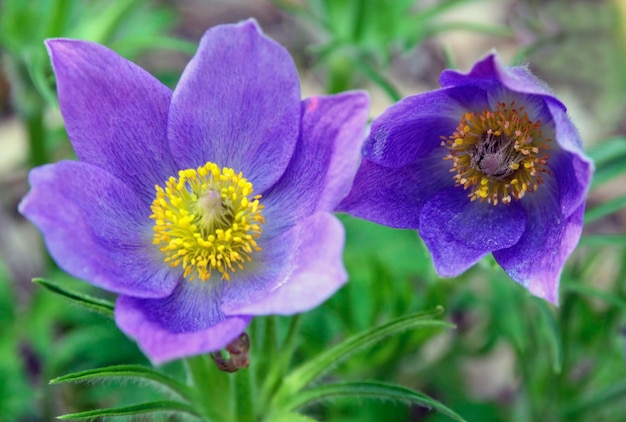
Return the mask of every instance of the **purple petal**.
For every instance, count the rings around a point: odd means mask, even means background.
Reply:
[[[565,106],[553,97],[553,92],[545,83],[534,76],[526,67],[520,66],[511,67],[505,66],[501,63],[497,55],[492,53],[476,63],[468,73],[464,73],[456,70],[446,70],[442,72],[439,81],[442,87],[455,87],[465,86],[479,87],[489,90],[496,88],[500,84],[512,91],[524,94],[533,94],[550,97],[564,112]]]
[[[154,364],[160,364],[174,359],[216,351],[225,347],[242,333],[250,322],[251,317],[243,316],[228,317],[208,328],[194,332],[172,333],[159,324],[147,317],[144,308],[137,301],[125,296],[119,296],[115,308],[115,319],[119,328],[130,337],[136,340],[142,350]]]
[[[412,163],[424,156],[434,149],[439,148],[443,137],[447,137],[453,134],[464,113],[471,111],[481,111],[487,103],[487,95],[482,89],[473,87],[465,87],[459,88],[454,87],[433,91],[408,97],[391,106],[379,117],[373,122],[370,135],[364,146],[363,153],[364,157],[378,164],[390,167],[402,167]]]
[[[222,293],[222,310],[231,315],[235,314],[239,306],[251,304],[266,296],[271,291],[288,281],[293,272],[299,258],[297,254],[303,240],[309,232],[313,232],[318,216],[314,215],[303,220],[288,230],[268,239],[265,235],[265,231],[261,236],[258,243],[262,250],[254,254],[251,262],[246,264],[243,270],[235,272],[232,276],[231,281],[225,284]]]
[[[578,132],[569,118],[558,106],[554,106],[551,102],[546,102],[553,116],[555,127],[555,138],[561,150],[554,149],[550,163],[550,169],[559,185],[559,193],[561,205],[561,211],[565,217],[571,215],[584,202],[591,179],[593,168],[592,161],[583,153],[582,144]]]
[[[277,181],[286,169],[297,141],[300,121],[300,95],[298,75],[292,59],[283,47],[261,34],[254,21],[250,20],[236,25],[221,25],[208,30],[201,40],[197,53],[187,66],[173,95],[169,123],[170,148],[181,168],[197,167],[208,161],[239,171],[253,183],[256,192],[261,193]]]
[[[46,41],[56,76],[59,102],[69,137],[79,159],[104,169],[116,176],[127,184],[145,201],[151,201],[154,197],[154,184],[160,184],[175,172],[175,166],[167,145],[167,118],[171,94],[170,90],[145,71],[103,46],[85,41],[62,39]]]
[[[30,174],[31,190],[20,205],[20,211],[41,230],[47,247],[55,261],[67,272],[78,278],[84,279],[95,285],[117,293],[145,297],[162,297],[170,294],[178,279],[162,261],[162,257],[151,245],[152,227],[149,208],[127,185],[104,170],[87,163],[64,161],[33,169]]]
[[[347,275],[342,262],[342,257],[344,241],[344,230],[340,222],[332,214],[320,213],[307,220],[301,227],[300,244],[292,253],[294,261],[292,273],[284,280],[283,284],[278,284],[262,298],[252,302],[240,304],[230,302],[223,305],[222,309],[228,314],[251,314],[255,315],[274,314],[286,315],[306,311],[322,303],[344,284],[347,279]]]
[[[392,168],[379,165],[367,160],[362,162],[356,176],[351,190],[347,197],[338,205],[337,210],[381,224],[396,228],[415,229],[419,228],[419,215],[424,204],[427,200],[440,190],[454,185],[449,162],[442,160],[447,151],[441,147],[441,151],[437,150],[432,151],[427,157],[420,159],[411,165],[399,168]]]
[[[592,163],[584,156],[578,156],[565,151],[551,152],[553,156],[549,163],[553,179],[558,183],[561,213],[566,217],[572,214],[585,200],[591,178],[592,170]]]
[[[347,194],[358,166],[369,102],[366,94],[354,92],[331,96],[313,97],[302,102],[302,127],[299,142],[291,162],[281,179],[264,196],[263,203],[266,207],[265,216],[268,223],[277,223],[280,228],[288,227],[309,216],[317,210],[331,212],[341,199]]]
[[[526,219],[522,207],[516,201],[507,206],[496,206],[480,201],[470,202],[466,191],[459,187],[455,187],[440,192],[425,204],[420,215],[420,234],[431,253],[436,271],[440,276],[453,277],[462,273],[489,252],[512,246],[521,238],[526,226]]]
[[[186,333],[204,330],[219,323],[224,320],[225,316],[220,309],[222,283],[224,283],[218,274],[203,282],[198,280],[189,281],[180,277],[178,284],[169,296],[155,299],[149,298],[139,298],[127,296],[125,301],[140,310],[145,319],[155,324],[170,333]]]
[[[307,103],[307,111],[303,117],[302,130],[312,134],[310,142],[322,142],[322,140],[329,140],[333,152],[324,178],[325,186],[318,201],[317,211],[333,211],[337,205],[348,193],[359,165],[361,148],[365,139],[365,128],[367,121],[369,109],[369,98],[366,92],[351,92],[328,97],[311,98]],[[312,155],[310,161],[314,160]]]
[[[558,288],[560,276],[566,259],[574,249],[580,238],[582,230],[584,210],[584,204],[580,205],[568,218],[563,217],[559,207],[554,201],[550,201],[546,194],[532,202],[532,206],[527,209],[527,227],[526,231],[517,244],[509,248],[496,251],[493,254],[495,259],[508,274],[513,279],[524,286],[533,294],[555,304],[558,304]]]

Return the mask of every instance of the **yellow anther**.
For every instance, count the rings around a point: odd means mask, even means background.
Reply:
[[[454,133],[447,137],[440,137],[445,140],[440,144],[448,150],[442,158],[452,163],[450,169],[455,185],[467,189],[470,200],[485,200],[494,206],[500,203],[509,204],[514,200],[519,200],[528,192],[536,191],[543,180],[541,173],[550,173],[547,167],[549,146],[546,144],[552,140],[543,137],[541,121],[531,121],[525,109],[512,102],[509,104],[499,103],[494,111],[486,109],[481,113],[464,113]]]
[[[213,270],[220,273],[222,279],[230,280],[230,275],[237,269],[243,269],[243,263],[252,261],[252,251],[260,251],[255,240],[261,235],[264,219],[261,213],[263,207],[258,201],[260,194],[249,198],[253,193],[252,184],[245,179],[241,173],[235,173],[233,169],[227,168],[220,169],[216,164],[209,162],[195,169],[185,169],[178,172],[178,179],[170,177],[163,186],[155,186],[155,198],[152,204],[150,219],[154,220],[153,233],[153,242],[164,255],[163,261],[173,267],[182,267],[183,276],[192,282],[197,278],[204,281],[210,278]]]

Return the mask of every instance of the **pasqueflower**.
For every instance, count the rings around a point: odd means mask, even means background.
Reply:
[[[63,161],[33,169],[29,177],[32,188],[19,207],[22,213],[37,225],[53,258],[65,271],[92,284],[119,294],[115,308],[115,322],[155,363],[220,349],[242,333],[254,315],[289,314],[307,310],[323,302],[347,280],[341,257],[345,232],[331,212],[348,191],[357,166],[368,109],[367,95],[358,92],[301,100],[297,71],[288,51],[262,34],[253,20],[235,25],[221,25],[208,30],[173,92],[144,70],[101,45],[78,40],[58,39],[46,41],[56,77],[60,108],[78,161]]]
[[[591,161],[584,154],[579,135],[562,104],[547,86],[530,73],[526,67],[505,67],[494,53],[474,64],[469,74],[447,69],[440,77],[441,89],[408,97],[392,106],[373,122],[370,135],[363,148],[363,160],[350,193],[340,206],[345,212],[392,227],[417,229],[430,252],[438,275],[456,277],[489,253],[510,276],[534,294],[555,303],[558,299],[558,283],[564,263],[581,236],[585,198],[592,171]]]

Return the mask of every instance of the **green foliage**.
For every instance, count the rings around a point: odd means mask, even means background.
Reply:
[[[446,12],[459,6],[476,0],[445,0],[437,2],[423,2],[411,0],[388,1],[384,0],[309,0],[302,6],[294,6],[290,1],[274,0],[276,4],[308,21],[324,32],[324,39],[315,49],[320,64],[328,69],[327,91],[331,93],[339,92],[360,86],[357,81],[368,80],[379,86],[393,101],[397,101],[402,97],[395,85],[384,73],[395,54],[402,53],[414,48],[433,35],[450,31],[458,31],[483,32],[499,36],[513,36],[508,28],[493,24],[489,25],[481,25],[470,22],[452,22],[442,23],[439,18]]]
[[[380,341],[385,338],[409,329],[439,328],[448,327],[451,325],[432,319],[442,313],[443,309],[437,309],[436,311],[404,317],[354,336],[332,348],[309,360],[299,368],[291,372],[283,381],[274,398],[275,402],[282,402],[285,396],[293,395],[309,384],[326,371],[360,349],[369,345]]]
[[[119,378],[123,380],[129,380],[151,383],[164,388],[180,397],[188,401],[192,400],[194,392],[189,387],[173,378],[148,367],[137,365],[116,365],[111,367],[86,370],[58,377],[51,380],[49,384],[56,384],[72,382],[87,382],[100,381],[111,378]]]
[[[187,414],[194,416],[199,416],[193,407],[187,405],[182,403],[170,401],[154,401],[131,406],[102,409],[81,412],[63,415],[56,418],[62,420],[92,420],[100,417],[123,416],[150,414],[160,412],[164,412],[176,414],[180,413]]]
[[[99,313],[112,318],[113,317],[114,305],[111,301],[92,297],[92,296],[73,291],[55,283],[41,278],[35,278],[33,282],[47,289],[51,292],[60,296],[69,302],[83,307],[88,310]]]
[[[386,400],[395,401],[407,404],[415,403],[428,409],[434,409],[456,421],[463,422],[466,420],[439,402],[423,394],[402,386],[386,383],[374,381],[362,381],[358,382],[346,382],[342,383],[328,384],[306,390],[296,396],[285,408],[295,408],[307,405],[314,402],[339,398],[339,397],[360,398],[374,398],[380,400]]]

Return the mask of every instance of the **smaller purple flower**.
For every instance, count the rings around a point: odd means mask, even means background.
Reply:
[[[253,20],[234,25],[221,25],[208,30],[173,92],[145,71],[101,45],[78,40],[58,39],[46,41],[57,80],[59,103],[78,161],[64,161],[33,169],[30,175],[31,190],[20,205],[20,211],[40,229],[52,257],[66,272],[119,295],[115,308],[115,322],[156,363],[224,348],[243,332],[254,315],[298,313],[319,305],[345,283],[347,276],[341,260],[345,231],[331,212],[348,192],[359,161],[369,102],[366,94],[357,92],[301,100],[297,71],[288,51],[262,34]]]
[[[536,295],[554,303],[558,303],[558,285],[564,262],[575,247],[581,235],[585,200],[592,172],[592,164],[582,149],[582,144],[576,129],[567,115],[565,106],[556,98],[547,86],[531,74],[526,67],[507,67],[502,65],[494,53],[475,64],[469,74],[447,69],[440,77],[441,89],[405,98],[388,109],[373,122],[370,135],[363,148],[363,160],[350,193],[339,206],[342,211],[392,227],[417,229],[431,253],[437,274],[446,277],[456,277],[490,252],[509,276]]]

